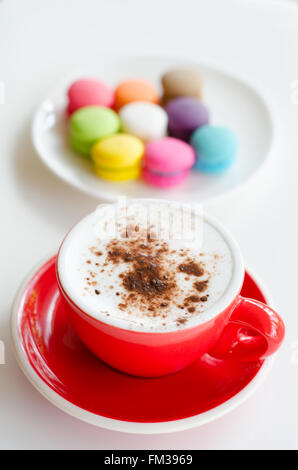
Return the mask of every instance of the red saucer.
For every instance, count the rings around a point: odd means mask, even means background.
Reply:
[[[263,362],[242,363],[217,360],[207,355],[179,373],[160,378],[135,378],[116,371],[103,363],[90,353],[79,340],[72,328],[65,313],[57,287],[53,257],[41,267],[25,285],[16,301],[12,319],[12,331],[18,359],[24,371],[33,384],[48,398],[58,406],[71,414],[76,415],[70,404],[74,404],[82,411],[82,415],[77,417],[92,422],[83,412],[84,410],[97,416],[137,423],[158,423],[197,416],[222,404],[236,395],[250,383],[262,368]],[[252,277],[246,272],[242,295],[266,302],[264,295]],[[65,400],[57,403],[52,392]]]

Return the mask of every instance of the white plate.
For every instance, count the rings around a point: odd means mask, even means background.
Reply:
[[[32,129],[33,143],[41,159],[56,175],[77,189],[103,200],[113,201],[120,196],[141,198],[146,197],[158,198],[165,197],[173,200],[202,202],[219,196],[234,189],[245,182],[259,170],[269,154],[273,141],[274,129],[272,115],[263,97],[252,87],[241,80],[214,68],[173,58],[151,57],[100,57],[97,66],[89,67],[74,73],[53,89],[40,105],[34,117]],[[120,183],[114,183],[100,179],[92,171],[92,164],[72,150],[68,142],[68,124],[65,111],[66,103],[66,92],[71,82],[80,77],[93,76],[100,78],[113,86],[123,79],[131,77],[145,78],[159,86],[159,78],[166,70],[179,65],[188,65],[195,66],[201,71],[204,81],[204,101],[210,109],[212,123],[230,127],[238,136],[240,144],[237,160],[229,170],[219,175],[208,175],[192,171],[190,176],[183,185],[167,190],[154,188],[139,180]]]

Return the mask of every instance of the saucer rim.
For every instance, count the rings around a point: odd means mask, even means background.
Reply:
[[[21,304],[22,298],[28,284],[46,263],[56,256],[56,253],[45,257],[35,265],[25,277],[17,292],[12,306],[10,324],[12,343],[16,359],[20,368],[31,384],[50,402],[55,406],[69,415],[82,421],[108,430],[136,434],[159,434],[183,431],[189,429],[201,426],[221,417],[239,406],[254,393],[255,390],[261,385],[268,375],[272,368],[274,363],[274,355],[266,359],[254,378],[239,392],[230,399],[208,411],[186,418],[175,420],[152,423],[146,422],[139,422],[119,420],[102,416],[83,409],[65,399],[47,385],[39,376],[32,367],[19,339],[17,323],[18,315]],[[245,267],[245,271],[249,274],[258,286],[266,300],[267,303],[274,307],[274,303],[271,296],[255,274],[250,268]]]

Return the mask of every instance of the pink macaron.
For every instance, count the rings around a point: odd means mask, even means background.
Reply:
[[[144,179],[150,184],[160,188],[167,188],[175,186],[183,182],[186,178],[195,161],[195,153],[193,148],[187,143],[172,137],[166,137],[148,143],[145,149],[142,174]]]
[[[81,79],[74,82],[70,87],[68,91],[68,96],[69,100],[67,110],[68,115],[70,115],[75,111],[80,108],[87,106],[97,106],[112,107],[114,103],[114,91],[108,86],[104,83],[98,80],[94,79]]]

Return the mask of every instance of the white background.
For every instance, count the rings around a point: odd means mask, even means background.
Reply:
[[[1,0],[0,5],[0,78],[5,84],[5,103],[0,105],[0,193],[1,197],[0,280],[0,339],[6,344],[6,365],[0,365],[0,448],[101,449],[225,449],[298,448],[298,366],[293,349],[298,349],[297,269],[298,261],[298,225],[297,221],[298,175],[298,104],[291,103],[291,83],[298,78],[298,6],[295,2],[264,0],[92,0]],[[245,187],[235,194],[205,205],[205,210],[217,217],[232,231],[242,247],[246,263],[254,269],[273,295],[287,326],[287,337],[269,378],[247,402],[230,414],[204,427],[175,434],[156,436],[139,436],[106,431],[78,421],[52,406],[29,384],[18,367],[13,355],[9,333],[9,319],[11,304],[17,288],[26,273],[48,252],[56,250],[64,234],[75,221],[94,208],[96,201],[75,191],[56,178],[38,160],[30,141],[30,123],[34,109],[47,90],[64,75],[84,61],[99,61],[102,53],[173,54],[215,64],[253,81],[269,96],[279,119],[279,145],[266,169]]]

